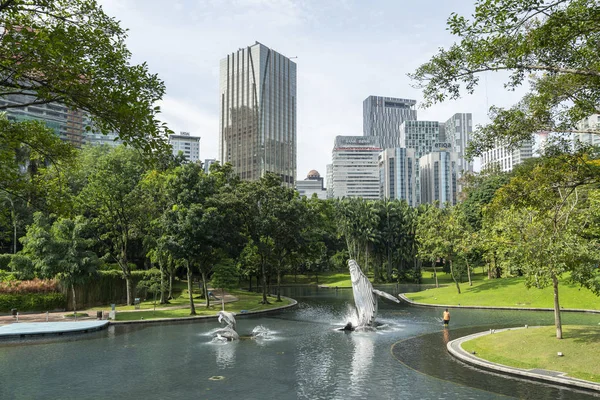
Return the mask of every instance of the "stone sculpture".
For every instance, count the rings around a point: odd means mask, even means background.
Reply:
[[[374,289],[371,283],[368,279],[362,272],[359,266],[355,260],[349,259],[348,264],[351,277],[353,292],[358,319],[357,326],[354,326],[349,322],[342,330],[354,330],[358,328],[374,327],[378,306],[376,295],[384,297],[399,304],[399,300],[390,294]]]

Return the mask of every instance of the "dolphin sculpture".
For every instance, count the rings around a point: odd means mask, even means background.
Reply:
[[[354,328],[350,322],[342,330],[354,330],[355,328],[370,327],[374,326],[376,316],[378,307],[377,299],[376,295],[384,297],[397,303],[401,302],[397,298],[387,293],[374,289],[371,283],[361,270],[358,264],[355,260],[351,259],[348,262],[351,277],[354,299],[358,317],[358,325]]]
[[[225,322],[226,326],[214,332],[215,336],[220,339],[224,339],[228,341],[238,340],[239,336],[235,329],[236,327],[236,322],[234,317],[235,313],[225,311],[223,310],[218,312],[218,322],[221,323]]]

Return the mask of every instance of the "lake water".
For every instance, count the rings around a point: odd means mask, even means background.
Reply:
[[[298,307],[268,316],[237,317],[237,329],[240,335],[249,335],[259,325],[269,332],[269,338],[225,343],[213,343],[211,332],[220,326],[216,320],[175,324],[114,326],[105,331],[83,335],[0,345],[0,399],[108,399],[188,399],[492,399],[497,398],[574,399],[594,398],[589,394],[478,371],[455,360],[447,354],[444,343],[459,336],[492,328],[528,325],[548,325],[553,323],[553,313],[452,309],[451,328],[445,332],[441,326],[441,309],[419,308],[380,300],[378,321],[384,324],[376,332],[346,333],[336,329],[344,325],[352,311],[352,291],[298,287],[285,289],[285,294],[298,300]],[[563,313],[563,323],[597,325],[600,321],[599,315]],[[402,285],[397,289],[393,286],[382,289],[394,294],[416,288]]]

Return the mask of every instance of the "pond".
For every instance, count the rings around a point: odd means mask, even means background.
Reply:
[[[593,398],[584,393],[478,371],[451,358],[445,350],[445,343],[453,338],[477,331],[513,326],[553,324],[552,312],[526,312],[477,310],[452,310],[451,328],[445,333],[441,326],[441,309],[411,307],[381,299],[378,320],[384,324],[375,332],[346,333],[338,330],[347,320],[353,305],[352,290],[317,289],[313,287],[295,287],[285,289],[285,294],[298,300],[297,307],[272,315],[237,318],[237,329],[240,335],[249,335],[259,325],[269,332],[268,338],[225,343],[212,342],[211,332],[219,326],[216,320],[175,324],[114,326],[105,331],[83,335],[0,345],[0,399],[41,398],[47,399],[128,398],[160,399],[168,398],[231,399],[438,399],[549,398],[572,399]],[[597,325],[600,319],[599,315],[563,313],[563,323]],[[403,285],[380,288],[393,294],[417,289]]]

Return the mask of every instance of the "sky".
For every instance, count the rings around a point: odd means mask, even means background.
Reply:
[[[200,159],[218,158],[219,61],[239,48],[259,42],[288,57],[296,57],[297,71],[297,173],[299,179],[304,179],[310,170],[315,169],[325,176],[326,164],[330,163],[334,140],[337,135],[362,135],[362,101],[370,95],[415,99],[420,103],[422,95],[407,75],[425,62],[442,47],[447,47],[457,40],[446,29],[446,21],[452,12],[470,16],[474,8],[473,0],[370,1],[352,0],[99,0],[106,13],[120,21],[122,27],[129,29],[127,44],[135,64],[146,62],[151,72],[157,74],[166,84],[166,94],[160,104],[162,112],[161,117],[174,132],[185,131],[200,137]],[[482,76],[476,93],[426,109],[418,108],[418,120],[445,121],[456,112],[471,112],[475,124],[486,124],[490,105],[509,106],[518,100],[518,94],[504,89],[502,76],[490,73]]]

